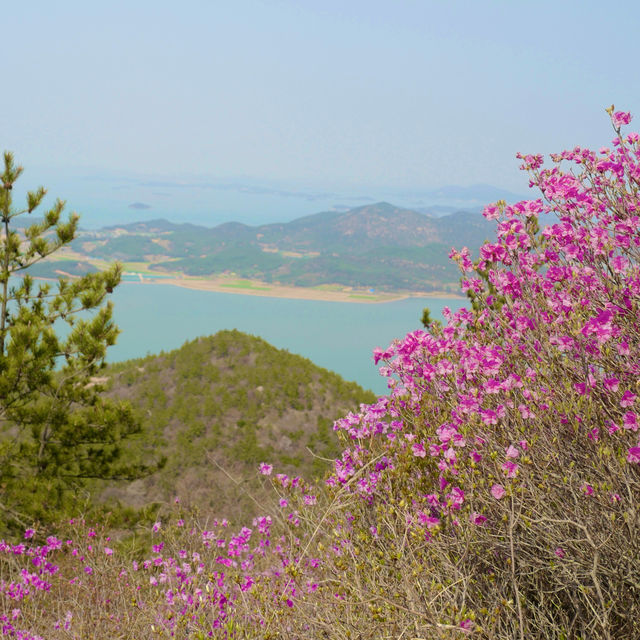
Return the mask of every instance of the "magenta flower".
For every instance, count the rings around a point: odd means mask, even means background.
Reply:
[[[594,491],[593,487],[589,484],[584,482],[581,488],[581,489],[586,496],[590,496],[593,495]]]
[[[261,462],[259,466],[260,473],[263,475],[269,475],[272,473],[273,467],[271,464],[266,464],[268,463]]]
[[[630,354],[630,350],[629,346],[627,342],[623,340],[619,344],[615,345],[617,350],[620,355],[628,355]]]
[[[508,478],[514,478],[517,474],[519,465],[516,463],[509,460],[503,464],[501,468],[506,474]]]
[[[486,522],[487,518],[487,517],[483,515],[476,512],[472,512],[470,516],[470,522],[475,525],[479,526]]]
[[[432,516],[428,516],[423,513],[419,513],[418,517],[420,524],[424,526],[428,529],[431,529],[435,527],[440,524],[440,519]]]
[[[489,410],[484,410],[480,411],[480,415],[483,422],[487,425],[495,425],[498,421],[498,417],[496,412],[492,410],[488,409]]]
[[[626,429],[634,431],[634,432],[638,430],[638,426],[637,417],[634,412],[626,412],[623,418],[623,427]]]
[[[424,445],[421,443],[417,443],[412,446],[412,451],[414,456],[424,458],[426,455],[426,451]]]
[[[491,493],[494,498],[498,500],[505,496],[506,491],[504,487],[502,485],[498,484],[494,484],[491,488]]]
[[[490,220],[494,220],[500,218],[500,210],[498,206],[494,204],[485,207],[482,214],[486,219]]]
[[[520,453],[517,448],[516,448],[512,445],[510,445],[506,450],[506,457],[509,458],[515,458],[519,457]]]
[[[616,111],[611,117],[612,122],[614,127],[618,128],[624,125],[628,125],[630,122],[632,117],[630,112]]]
[[[629,268],[630,262],[626,257],[622,256],[617,256],[612,259],[611,264],[613,269],[615,273],[619,274],[625,272]]]
[[[459,625],[463,630],[467,631],[471,631],[473,628],[474,624],[472,620],[468,618],[462,621],[461,621]]]
[[[575,389],[579,395],[585,395],[587,392],[587,387],[585,383],[575,383],[574,386]]]
[[[620,406],[625,408],[633,405],[637,397],[635,394],[627,390],[624,392],[622,397],[620,401]]]
[[[629,448],[628,452],[627,461],[633,463],[640,464],[640,446],[638,446]]]
[[[560,558],[564,558],[565,556],[565,552],[563,548],[561,547],[557,547],[554,552],[556,556]]]

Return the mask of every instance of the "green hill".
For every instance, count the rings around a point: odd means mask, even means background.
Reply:
[[[199,338],[174,351],[111,365],[100,381],[106,386],[107,394],[129,400],[136,407],[144,426],[144,435],[130,451],[132,457],[163,454],[167,461],[162,469],[149,477],[129,483],[96,487],[104,500],[139,507],[153,503],[166,503],[179,496],[183,504],[229,517],[251,514],[255,506],[247,493],[259,498],[261,485],[257,470],[261,461],[274,463],[274,471],[309,477],[325,473],[327,459],[335,458],[340,449],[332,428],[333,421],[358,407],[360,403],[375,400],[372,394],[301,357],[273,347],[261,339],[235,331],[222,331],[211,337]]]

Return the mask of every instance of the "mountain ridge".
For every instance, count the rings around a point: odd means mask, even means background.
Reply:
[[[468,246],[470,250],[477,251],[485,239],[493,236],[495,223],[485,220],[480,214],[461,210],[438,217],[384,202],[359,206],[345,211],[326,211],[301,217],[291,221],[251,226],[231,221],[212,227],[172,222],[162,219],[109,226],[98,231],[81,231],[72,246],[72,257],[82,263],[117,260],[138,266],[133,268],[153,273],[205,278],[227,274],[286,286],[313,287],[329,285],[387,292],[456,291],[459,271],[447,258],[452,247]],[[57,270],[68,272],[62,264]]]

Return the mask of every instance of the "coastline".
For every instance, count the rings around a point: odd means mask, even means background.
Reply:
[[[365,290],[355,290],[344,288],[336,290],[279,285],[247,280],[232,282],[225,278],[208,279],[196,278],[149,278],[145,280],[144,276],[137,284],[170,285],[195,290],[265,297],[281,298],[335,302],[346,302],[360,304],[379,304],[413,298],[449,298],[464,299],[463,296],[441,291],[431,292],[390,292],[372,293]]]
[[[213,277],[186,276],[174,273],[160,276],[145,269],[134,270],[124,270],[122,283],[131,283],[141,285],[169,285],[193,290],[277,298],[334,302],[344,302],[360,304],[381,304],[415,298],[443,298],[465,300],[466,298],[458,293],[442,291],[402,291],[394,292],[357,289],[337,284],[317,287],[305,287],[277,284],[225,275]],[[56,270],[56,274],[73,279],[79,277],[62,270]],[[54,281],[53,279],[40,276],[36,279]],[[94,266],[103,267],[98,264]]]
[[[243,277],[233,273],[203,276],[189,276],[178,271],[160,272],[151,270],[149,263],[141,262],[120,263],[123,268],[122,282],[129,282],[140,284],[170,285],[194,290],[266,297],[334,302],[344,302],[362,304],[378,304],[415,298],[452,299],[466,300],[466,296],[461,295],[459,291],[452,292],[442,291],[380,291],[370,288],[356,288],[335,283],[313,287],[306,287],[267,282]],[[103,259],[89,259],[81,254],[67,250],[64,256],[67,261],[87,262],[96,268],[102,270],[111,264]],[[70,278],[79,277],[65,271],[64,268],[54,270],[57,275]],[[44,276],[38,279],[49,279]]]

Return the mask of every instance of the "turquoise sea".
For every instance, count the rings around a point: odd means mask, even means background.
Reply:
[[[392,340],[420,327],[420,317],[425,306],[430,307],[433,319],[439,319],[445,305],[456,310],[466,302],[459,298],[412,298],[394,302],[371,304],[299,300],[191,290],[164,284],[142,284],[124,281],[113,293],[114,318],[122,332],[116,345],[109,350],[108,361],[115,362],[171,350],[199,336],[206,336],[223,329],[235,329],[261,337],[275,346],[306,357],[321,366],[335,371],[348,380],[353,380],[379,394],[387,392],[386,383],[373,364],[372,351],[375,347],[386,347]]]

